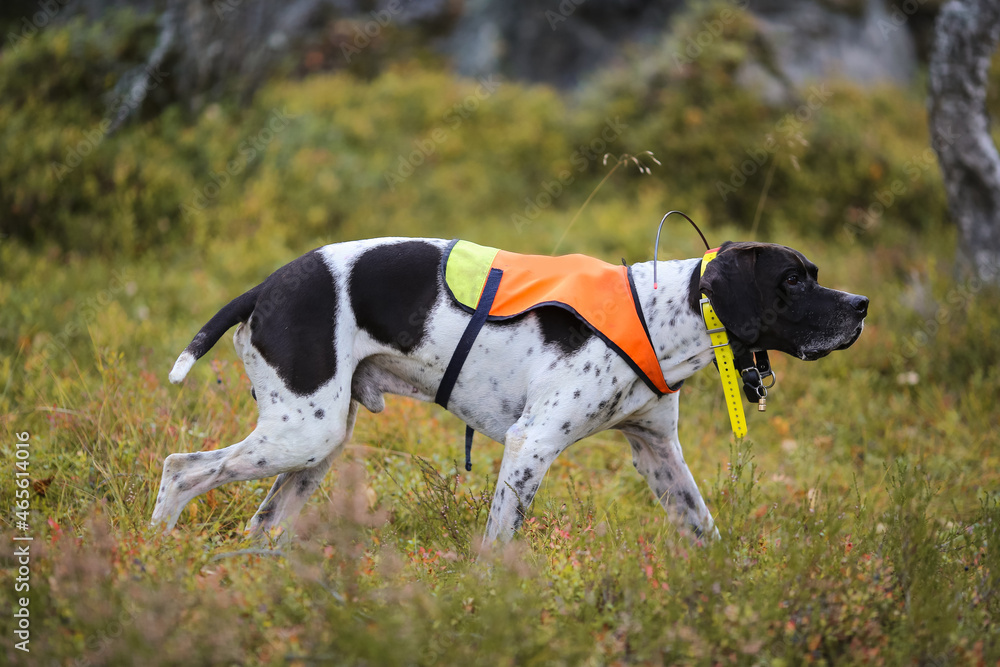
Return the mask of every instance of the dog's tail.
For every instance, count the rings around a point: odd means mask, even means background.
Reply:
[[[212,348],[225,332],[235,325],[248,319],[256,306],[258,296],[264,284],[260,284],[233,300],[219,311],[206,323],[177,359],[169,375],[170,382],[177,384],[183,380],[193,366],[195,362]]]

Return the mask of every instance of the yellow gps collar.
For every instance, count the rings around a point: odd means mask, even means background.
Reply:
[[[733,432],[738,439],[747,435],[747,425],[740,392],[742,383],[735,367],[734,357],[725,328],[719,319],[707,297],[703,297],[700,301],[703,315],[720,375]],[[705,252],[701,266],[702,277],[709,262],[716,258],[719,248]]]

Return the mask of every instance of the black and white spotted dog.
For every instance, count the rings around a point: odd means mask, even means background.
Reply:
[[[257,398],[259,417],[256,428],[245,440],[218,451],[170,454],[166,459],[152,521],[171,530],[188,501],[227,482],[279,476],[246,530],[256,535],[290,525],[352,434],[359,404],[380,413],[386,392],[431,401],[470,318],[447,294],[440,271],[447,240],[387,238],[327,245],[296,259],[223,308],[201,329],[176,362],[168,378],[177,384],[230,327],[238,325],[233,339]],[[565,309],[545,305],[508,321],[486,323],[470,351],[447,408],[476,430],[505,446],[484,540],[508,540],[517,529],[549,466],[560,453],[578,440],[609,428],[623,432],[631,446],[633,462],[665,510],[699,535],[718,532],[684,459],[677,433],[679,393],[657,396],[608,345]],[[734,342],[757,350],[777,350],[809,361],[849,346],[860,336],[868,305],[867,298],[819,286],[816,267],[800,253],[784,246],[756,243],[726,243],[701,277],[699,259],[659,262],[658,289],[653,289],[653,262],[632,266],[636,295],[666,382],[672,387],[711,363],[714,357],[698,305],[703,293],[708,296]]]

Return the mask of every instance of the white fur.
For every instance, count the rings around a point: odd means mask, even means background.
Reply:
[[[189,352],[185,351],[180,354],[168,376],[170,382],[174,384],[179,384],[186,376],[196,361],[195,357]]]

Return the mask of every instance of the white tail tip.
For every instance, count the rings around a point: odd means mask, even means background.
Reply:
[[[195,363],[196,359],[190,352],[184,351],[178,358],[168,376],[171,383],[178,384],[183,381],[186,376]]]

